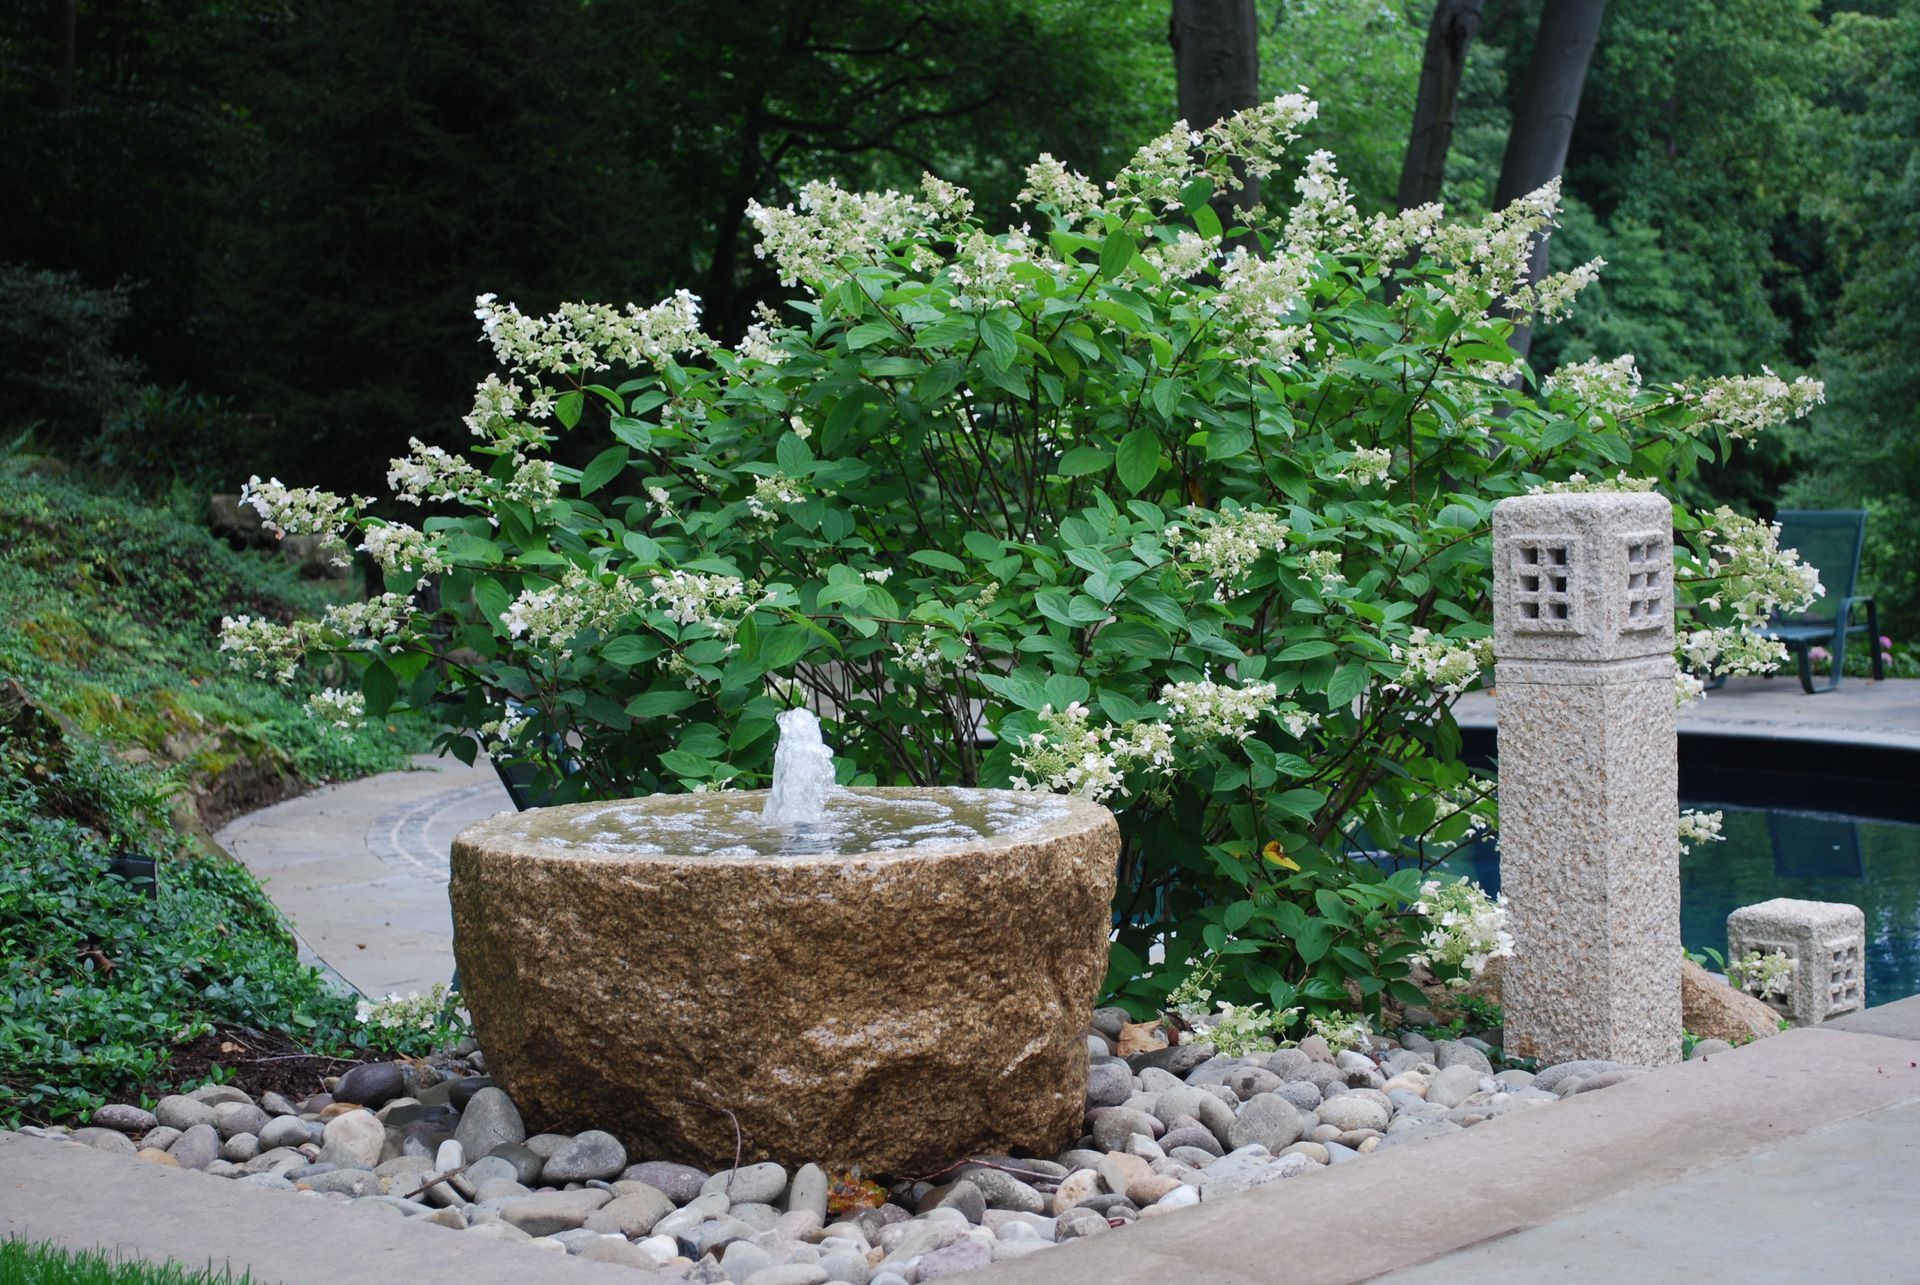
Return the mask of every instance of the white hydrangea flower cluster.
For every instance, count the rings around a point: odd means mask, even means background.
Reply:
[[[567,303],[545,318],[528,316],[512,304],[500,304],[495,294],[482,294],[475,299],[475,315],[500,364],[511,371],[558,373],[606,370],[616,363],[662,365],[678,354],[703,352],[714,345],[699,329],[700,300],[683,289],[661,303],[645,308],[629,303],[623,310],[607,304]]]
[[[1310,578],[1318,579],[1322,592],[1330,591],[1346,583],[1346,577],[1340,569],[1341,556],[1338,550],[1330,548],[1308,550],[1302,557],[1302,570]]]
[[[263,526],[275,535],[316,535],[330,541],[338,541],[346,527],[352,505],[346,498],[315,488],[289,488],[275,478],[264,482],[254,474],[242,488],[241,503],[252,507],[261,517]]]
[[[967,310],[1015,306],[1023,292],[1016,269],[1022,266],[1037,266],[1046,271],[1057,271],[1063,266],[1048,259],[1041,247],[1031,237],[1027,227],[1010,229],[996,238],[979,229],[973,229],[956,248],[953,259],[947,270],[950,279],[958,289],[953,298],[954,307]]]
[[[258,677],[284,682],[292,681],[305,650],[305,631],[265,619],[244,615],[222,618],[219,651],[227,655],[232,666]]]
[[[800,483],[781,472],[756,478],[754,493],[745,501],[749,512],[755,520],[764,521],[776,520],[784,509],[800,504],[805,498],[805,492]]]
[[[530,720],[528,714],[517,706],[509,704],[499,707],[499,717],[483,722],[477,730],[483,738],[493,738],[505,742],[512,742],[521,730]]]
[[[1221,330],[1221,345],[1241,365],[1291,366],[1315,345],[1309,325],[1287,319],[1300,300],[1315,268],[1315,258],[1309,253],[1276,252],[1271,258],[1258,258],[1242,247],[1236,247],[1227,257],[1219,272],[1219,289],[1213,300]]]
[[[1436,824],[1462,812],[1470,813],[1470,818],[1464,839],[1471,840],[1487,834],[1493,826],[1484,811],[1492,798],[1491,792],[1484,792],[1469,783],[1435,792],[1430,798],[1434,806]]]
[[[1299,138],[1302,128],[1317,118],[1320,109],[1302,88],[1301,92],[1284,94],[1224,118],[1204,131],[1204,142],[1209,149],[1240,160],[1256,171],[1270,170],[1285,153],[1288,146]],[[1196,137],[1195,146],[1203,140]],[[1184,121],[1176,129],[1184,128]]]
[[[1184,280],[1190,279],[1210,270],[1219,258],[1220,240],[1204,237],[1188,229],[1181,229],[1172,242],[1155,241],[1142,248],[1142,255],[1164,275]]]
[[[1355,449],[1335,476],[1356,486],[1365,486],[1384,479],[1390,471],[1393,460],[1392,449],[1359,447]]]
[[[1449,695],[1458,695],[1474,682],[1493,660],[1493,640],[1489,637],[1456,644],[1424,627],[1416,627],[1410,632],[1405,649],[1396,643],[1389,646],[1392,658],[1405,664],[1399,681],[1409,686],[1429,685]]]
[[[1736,619],[1734,625],[1682,630],[1676,642],[1683,669],[1692,673],[1753,674],[1772,672],[1786,657],[1785,645],[1763,634],[1774,611],[1800,612],[1826,592],[1816,569],[1802,561],[1797,551],[1779,547],[1780,526],[1741,515],[1723,505],[1712,513],[1713,526],[1703,527],[1699,535],[1709,542],[1710,554],[1704,563],[1682,559],[1675,574],[1693,579],[1726,581],[1727,591],[1702,598],[1702,605],[1715,609],[1730,604]],[[1675,696],[1684,705],[1693,684],[1679,684]]]
[[[1218,1001],[1215,1012],[1187,1020],[1195,1039],[1211,1044],[1219,1056],[1236,1057],[1272,1051],[1277,1042],[1301,1011],[1298,1006],[1277,1011],[1264,1004],[1238,1006],[1226,1001]]]
[[[510,638],[524,638],[532,645],[557,649],[562,660],[573,654],[566,644],[585,628],[605,630],[640,606],[644,594],[637,583],[615,574],[608,580],[577,566],[569,567],[559,583],[539,590],[524,589],[502,614],[501,623]]]
[[[1444,279],[1451,292],[1452,301],[1457,307],[1478,308],[1476,296],[1484,292],[1495,300],[1511,300],[1527,281],[1535,238],[1553,224],[1560,203],[1560,182],[1557,178],[1535,191],[1519,198],[1476,225],[1444,225],[1436,229],[1431,244],[1439,257],[1454,264]]]
[[[1508,930],[1504,895],[1491,897],[1474,881],[1464,878],[1449,882],[1429,880],[1421,885],[1420,898],[1409,909],[1428,920],[1428,927],[1420,940],[1421,950],[1409,959],[1438,973],[1446,973],[1449,985],[1462,988],[1493,959],[1513,954],[1513,939]]]
[[[1728,962],[1726,971],[1729,981],[1741,989],[1760,998],[1783,997],[1789,993],[1796,960],[1783,952],[1762,953],[1753,949],[1739,959]]]
[[[1438,203],[1429,203],[1392,214],[1375,214],[1368,222],[1363,243],[1368,252],[1381,262],[1396,262],[1431,241],[1444,217],[1444,207]]]
[[[506,450],[521,451],[543,447],[548,439],[546,433],[533,422],[550,418],[554,407],[552,391],[535,384],[535,395],[529,400],[519,382],[501,380],[497,374],[491,373],[477,386],[473,408],[463,421],[473,436],[485,439]]]
[[[1286,240],[1289,249],[1296,253],[1328,252],[1345,253],[1356,245],[1360,230],[1360,221],[1346,180],[1339,174],[1333,153],[1323,149],[1312,153],[1294,185],[1298,200],[1289,213]]]
[[[1277,697],[1277,688],[1270,682],[1253,682],[1237,689],[1208,680],[1195,682],[1168,683],[1159,692],[1159,702],[1167,708],[1174,728],[1181,734],[1207,741],[1227,739],[1243,741],[1249,737],[1259,719],[1270,711]]]
[[[365,700],[361,692],[328,687],[310,696],[307,702],[307,716],[319,719],[338,729],[351,730],[359,726],[365,715]]]
[[[922,172],[921,187],[929,207],[935,215],[955,224],[965,221],[973,212],[974,203],[967,188],[940,178],[929,172]]]
[[[777,210],[749,200],[746,214],[760,236],[755,255],[775,262],[783,285],[792,286],[819,279],[842,260],[850,258],[872,263],[884,258],[891,246],[924,232],[937,211],[914,197],[897,192],[863,193],[848,192],[832,181],[808,183],[802,188],[797,208],[792,204]]]
[[[357,1006],[357,1020],[364,1026],[376,1026],[388,1030],[415,1029],[431,1032],[437,1029],[446,1018],[450,990],[445,983],[436,983],[425,996],[413,991],[404,997],[394,992],[377,1001],[361,1000]]]
[[[1540,281],[1519,286],[1509,297],[1508,303],[1518,312],[1534,314],[1540,320],[1550,322],[1562,319],[1570,313],[1575,296],[1582,290],[1597,281],[1606,264],[1604,259],[1597,257],[1570,270],[1546,275]]]
[[[1078,221],[1094,211],[1100,203],[1100,190],[1090,179],[1068,168],[1049,153],[1042,153],[1038,159],[1026,168],[1025,185],[1016,198],[1019,203],[1051,205],[1070,221]]]
[[[1365,1050],[1369,1047],[1374,1033],[1369,1019],[1363,1014],[1347,1014],[1335,1013],[1323,1016],[1309,1016],[1308,1023],[1311,1033],[1321,1038],[1333,1054],[1354,1049]]]
[[[945,661],[938,648],[935,634],[930,630],[919,630],[904,640],[893,642],[891,649],[896,663],[907,672],[922,676],[930,676],[944,669]]]
[[[682,627],[705,626],[717,637],[731,638],[743,620],[760,604],[743,580],[732,576],[691,572],[675,569],[651,578],[649,600],[654,607],[664,613],[671,622]]]
[[[1690,852],[1700,844],[1724,841],[1722,830],[1724,815],[1722,811],[1707,812],[1689,809],[1679,813],[1678,836],[1680,848],[1683,853]]]
[[[336,634],[359,645],[362,649],[378,653],[383,650],[396,653],[402,650],[401,635],[409,630],[413,622],[414,602],[412,596],[388,592],[369,599],[333,604],[326,608],[318,623],[320,632]]]
[[[1584,473],[1574,472],[1567,479],[1530,487],[1530,494],[1544,494],[1610,492],[1642,493],[1655,491],[1657,484],[1656,478],[1632,478],[1623,470],[1612,478],[1589,478]]]
[[[446,570],[448,566],[443,556],[439,543],[425,533],[405,523],[380,521],[374,518],[362,526],[360,550],[367,553],[385,571],[406,570],[418,573],[422,578],[419,583],[424,585],[426,576]]]
[[[1142,145],[1110,184],[1118,191],[1143,201],[1155,200],[1177,205],[1180,192],[1198,171],[1193,152],[1202,142],[1202,134],[1191,129],[1185,120],[1177,120],[1167,131]]]
[[[419,506],[425,501],[470,502],[478,498],[487,481],[486,475],[467,460],[449,453],[440,447],[426,444],[416,437],[409,440],[410,455],[391,459],[386,481],[397,500]]]
[[[1718,427],[1734,440],[1751,440],[1767,429],[1803,417],[1824,401],[1824,383],[1805,376],[1797,377],[1791,384],[1763,365],[1761,375],[1720,377],[1681,388],[1680,397],[1693,403],[1700,416],[1687,429],[1698,436]]]
[[[1263,553],[1283,551],[1290,531],[1288,524],[1270,511],[1251,509],[1228,509],[1208,513],[1198,510],[1188,510],[1202,525],[1196,534],[1175,525],[1166,529],[1165,539],[1187,566],[1215,581],[1215,601],[1226,601],[1232,583],[1244,577]]]
[[[1170,728],[1156,721],[1131,721],[1119,726],[1091,724],[1091,711],[1078,701],[1060,710],[1045,705],[1039,715],[1043,729],[1015,742],[1013,764],[1017,774],[1012,783],[1015,789],[1077,794],[1096,803],[1124,790],[1129,772],[1166,776],[1174,771],[1173,742]]]
[[[1321,716],[1293,707],[1276,712],[1276,717],[1289,734],[1296,739],[1304,739],[1308,733],[1319,728],[1321,724]]]
[[[1588,412],[1588,426],[1598,427],[1600,422],[1592,416],[1608,414],[1618,417],[1626,413],[1641,390],[1642,378],[1632,354],[1623,354],[1609,361],[1598,359],[1564,365],[1546,377],[1542,388],[1549,398],[1563,398]]]

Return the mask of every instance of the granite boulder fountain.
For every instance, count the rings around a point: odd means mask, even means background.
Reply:
[[[832,1161],[892,1175],[931,1171],[969,1152],[1019,1150],[1052,1155],[1079,1135],[1087,1070],[1083,1031],[1105,971],[1118,827],[1106,809],[1075,798],[979,788],[838,788],[814,716],[801,709],[783,715],[773,789],[654,796],[509,813],[466,829],[453,844],[451,894],[464,995],[493,1074],[536,1128],[613,1130],[632,1151],[718,1168],[743,1160]]]

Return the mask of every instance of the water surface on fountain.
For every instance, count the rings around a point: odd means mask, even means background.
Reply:
[[[832,755],[813,712],[802,708],[782,712],[771,790],[763,792],[715,792],[619,801],[529,820],[527,830],[542,849],[607,855],[746,856],[771,857],[852,854],[950,846],[1013,835],[1059,819],[1066,809],[1050,796],[964,788],[931,791],[846,789],[835,785]]]
[[[911,792],[868,791],[836,787],[828,792],[818,821],[793,824],[770,821],[761,815],[768,793],[739,791],[662,796],[574,809],[551,819],[528,816],[526,829],[540,849],[594,855],[758,856],[769,857],[850,854],[941,847],[1009,837],[1044,826],[1066,815],[1066,808],[1051,796],[979,789],[942,789],[935,798]]]

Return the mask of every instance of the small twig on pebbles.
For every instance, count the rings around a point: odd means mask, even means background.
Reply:
[[[437,1186],[462,1173],[469,1167],[466,1163],[434,1177],[423,1185],[407,1195],[403,1199],[413,1200]]]
[[[945,1176],[964,1166],[971,1165],[977,1167],[997,1170],[1019,1178],[1044,1182],[1058,1182],[1055,1175],[1018,1167],[976,1157],[968,1157],[923,1176],[907,1179],[908,1183],[934,1180]]]

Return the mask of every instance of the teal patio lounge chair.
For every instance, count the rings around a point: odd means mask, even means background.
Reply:
[[[1797,659],[1800,683],[1808,695],[1837,689],[1843,677],[1846,641],[1849,633],[1868,633],[1873,679],[1884,679],[1884,668],[1877,642],[1879,630],[1874,598],[1855,594],[1867,517],[1865,510],[1780,510],[1775,518],[1781,526],[1780,546],[1797,550],[1803,561],[1818,569],[1825,592],[1805,613],[1775,615],[1767,634],[1783,643]],[[1831,652],[1832,673],[1823,685],[1815,686],[1811,650],[1818,645]],[[1853,621],[1856,606],[1865,607],[1865,624]],[[1724,676],[1710,685],[1717,687],[1724,682]]]

